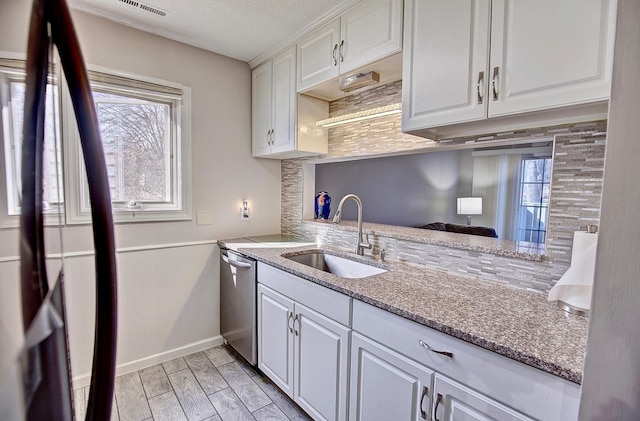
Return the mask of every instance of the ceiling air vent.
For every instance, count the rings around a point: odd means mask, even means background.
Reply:
[[[161,16],[166,16],[167,12],[163,10],[153,6],[143,3],[132,0],[118,0],[118,1],[143,10]]]
[[[162,16],[166,16],[167,13],[165,11],[143,3],[140,3],[139,7],[143,10]]]
[[[135,1],[131,0],[118,0],[120,1],[127,4],[132,6],[137,7],[139,6],[139,3]]]

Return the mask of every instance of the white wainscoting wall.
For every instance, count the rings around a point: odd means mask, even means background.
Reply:
[[[117,376],[221,344],[219,321],[219,250],[214,240],[195,242],[117,249],[118,296],[118,321]],[[74,389],[89,385],[93,353],[95,312],[95,276],[93,251],[65,253],[65,295],[71,364]],[[22,343],[19,277],[19,259],[10,257],[0,260],[0,318],[3,337],[15,344]],[[58,273],[60,255],[52,255],[48,260],[48,274],[52,281]]]

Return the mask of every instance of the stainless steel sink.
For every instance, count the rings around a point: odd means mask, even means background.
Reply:
[[[288,259],[302,264],[340,277],[353,279],[366,277],[386,272],[388,270],[374,266],[347,258],[321,252],[314,252],[307,253],[290,256],[283,256]]]

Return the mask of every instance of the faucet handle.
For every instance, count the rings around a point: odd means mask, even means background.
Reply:
[[[373,248],[373,244],[369,242],[369,237],[368,233],[365,233],[364,236],[364,243],[361,244],[363,248],[371,249]]]
[[[381,250],[380,248],[380,254],[379,252],[380,260],[384,262],[385,260],[386,255],[386,251],[383,247]]]

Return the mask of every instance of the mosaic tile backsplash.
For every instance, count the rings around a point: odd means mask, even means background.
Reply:
[[[569,267],[573,233],[590,224],[598,225],[600,211],[606,137],[606,120],[584,123],[490,134],[446,140],[450,143],[479,142],[498,139],[555,137],[555,142],[546,251],[542,261],[533,261],[397,239],[392,237],[373,236],[374,251],[384,248],[389,259],[406,261],[455,273],[470,274],[483,279],[546,293]],[[402,133],[400,114],[349,124],[329,129],[329,158],[364,156],[374,154],[425,149],[436,144],[430,140]],[[281,171],[281,226],[283,234],[319,239],[326,244],[352,251],[355,239],[354,233],[336,228],[328,224],[320,224],[302,220],[303,174],[304,159],[282,160]],[[329,110],[332,117],[363,109],[377,107],[401,101],[401,80],[331,102]]]

